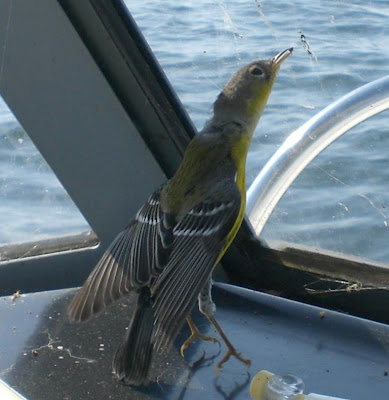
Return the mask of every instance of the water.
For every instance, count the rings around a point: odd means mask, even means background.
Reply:
[[[252,182],[258,172],[289,134],[330,103],[357,87],[388,74],[389,58],[389,4],[381,1],[328,1],[324,2],[235,0],[227,1],[202,0],[181,2],[170,0],[162,2],[126,2],[197,128],[201,128],[210,115],[211,105],[223,85],[237,68],[255,59],[272,57],[280,50],[293,46],[295,51],[282,68],[250,149],[247,170],[248,183]],[[329,147],[306,168],[283,198],[263,231],[264,240],[284,240],[342,252],[385,262],[389,262],[389,193],[388,186],[389,164],[388,155],[389,148],[388,111],[353,129]],[[23,131],[12,120],[5,106],[0,103],[0,214],[3,227],[0,231],[0,243],[28,240],[86,229],[86,225]]]

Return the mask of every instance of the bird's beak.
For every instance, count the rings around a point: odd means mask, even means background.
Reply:
[[[281,65],[289,56],[293,51],[293,48],[289,48],[279,53],[271,59],[270,63],[272,67],[278,70]]]

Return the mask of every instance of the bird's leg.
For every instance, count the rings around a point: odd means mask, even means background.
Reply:
[[[206,335],[202,334],[197,328],[192,319],[189,315],[187,318],[187,322],[189,327],[191,331],[191,335],[189,337],[182,345],[180,349],[181,356],[184,357],[184,352],[195,339],[200,339],[206,341],[211,341],[214,343],[219,343],[219,340],[213,337]]]
[[[248,359],[243,358],[236,350],[235,348],[229,340],[220,326],[216,320],[213,316],[214,315],[206,315],[208,319],[212,324],[215,328],[225,343],[228,349],[227,352],[222,359],[216,366],[215,369],[217,373],[226,361],[227,362],[231,356],[233,356],[245,364],[249,367],[250,367],[251,363],[252,362]]]
[[[212,287],[212,280],[213,279],[209,278],[199,295],[199,307],[200,311],[204,314],[215,328],[225,343],[228,349],[227,352],[220,362],[217,365],[215,369],[217,371],[222,367],[224,363],[228,361],[231,356],[233,356],[245,364],[249,367],[251,365],[251,361],[242,357],[236,350],[216,320],[213,315],[216,311],[216,307],[212,299],[211,291]]]

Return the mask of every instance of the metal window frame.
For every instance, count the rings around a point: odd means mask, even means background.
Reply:
[[[84,240],[85,248],[76,250],[72,238],[54,239],[62,252],[31,256],[32,252],[26,252],[26,243],[17,255],[17,245],[0,250],[4,259],[5,250],[15,258],[0,262],[1,293],[9,293],[15,290],[33,291],[80,285],[105,249],[151,192],[169,177],[179,165],[185,146],[195,133],[195,129],[136,25],[121,1],[96,0],[92,1],[45,1],[25,2],[21,0],[10,0],[0,3],[0,26],[5,28],[0,40],[2,66],[0,92],[9,107],[48,163],[99,239],[98,247],[95,238]],[[45,243],[32,243],[30,248],[42,247]]]

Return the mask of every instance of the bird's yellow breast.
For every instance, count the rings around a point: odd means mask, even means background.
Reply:
[[[245,212],[246,200],[246,192],[245,169],[246,159],[248,148],[250,144],[251,140],[251,134],[243,134],[236,142],[232,148],[231,156],[236,166],[237,170],[235,181],[241,195],[241,200],[240,207],[237,218],[231,230],[227,236],[226,241],[222,250],[217,260],[218,263],[231,244],[235,237],[240,227],[244,217]]]

